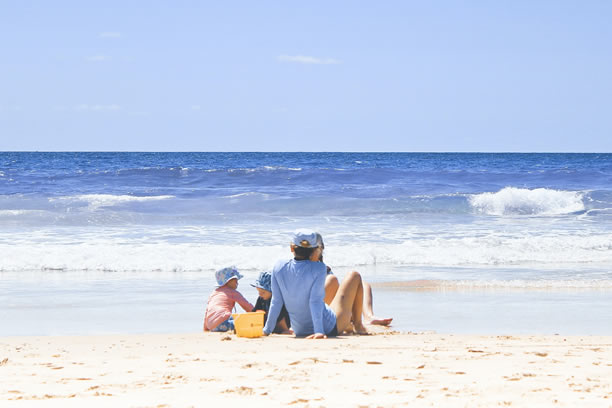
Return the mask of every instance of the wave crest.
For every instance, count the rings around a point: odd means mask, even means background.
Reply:
[[[564,191],[544,188],[530,189],[526,189],[511,187],[506,187],[499,191],[494,193],[486,192],[469,197],[469,203],[476,212],[488,215],[496,215],[500,216],[509,215],[534,215],[553,216],[585,211],[585,206],[583,202],[584,192]]]
[[[52,240],[45,234],[24,238],[17,237],[9,243],[0,243],[0,271],[55,270],[118,271],[196,271],[213,270],[229,265],[237,265],[240,269],[263,270],[270,268],[276,259],[286,258],[291,255],[285,245],[261,245],[198,243],[172,243],[156,238],[149,240],[117,240],[116,236],[99,237],[84,239],[79,243]],[[397,244],[384,243],[355,244],[330,247],[324,258],[332,267],[347,268],[378,266],[388,266],[414,268],[427,267],[456,267],[477,268],[491,266],[501,267],[576,268],[608,266],[612,263],[612,234],[592,235],[568,234],[563,235],[530,237],[491,235],[481,237],[413,239]],[[163,232],[164,236],[176,235],[169,232]]]
[[[173,195],[149,196],[114,195],[108,194],[84,194],[86,195],[70,196],[52,198],[48,200],[51,202],[61,201],[76,202],[83,202],[93,209],[101,207],[106,207],[133,202],[142,202],[164,200],[175,198]]]

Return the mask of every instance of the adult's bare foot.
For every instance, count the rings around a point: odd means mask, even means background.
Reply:
[[[362,335],[368,335],[370,334],[367,330],[363,324],[361,324],[357,325],[353,324],[353,330],[355,334]]]
[[[371,318],[366,320],[366,324],[385,326],[389,326],[394,318],[383,318],[373,317]]]

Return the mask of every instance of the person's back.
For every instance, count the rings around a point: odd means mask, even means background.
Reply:
[[[293,235],[290,247],[294,260],[277,262],[272,273],[272,298],[269,316],[263,330],[265,336],[273,332],[274,324],[284,304],[289,312],[292,328],[296,335],[314,339],[322,339],[336,336],[341,333],[350,331],[359,334],[369,334],[362,321],[363,286],[360,274],[354,271],[347,273],[329,307],[324,301],[327,266],[321,261],[322,251],[322,238],[317,232],[298,230]]]
[[[315,333],[329,333],[335,328],[336,320],[334,313],[324,302],[324,286],[326,274],[326,267],[324,263],[307,260],[298,260],[293,259],[286,261],[281,261],[276,264],[272,272],[272,303],[270,309],[270,315],[263,332],[270,333],[274,328],[270,322],[276,321],[276,315],[284,304],[289,314],[291,322],[291,327],[297,336],[305,336]]]

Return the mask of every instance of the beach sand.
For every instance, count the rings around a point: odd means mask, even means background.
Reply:
[[[612,407],[612,336],[495,336],[422,333],[401,333],[379,330],[372,336],[346,336],[324,340],[309,340],[279,335],[253,339],[240,338],[232,334],[210,333],[135,335],[10,337],[0,338],[0,407],[52,406],[123,407],[245,406],[385,406],[483,407],[506,406]]]

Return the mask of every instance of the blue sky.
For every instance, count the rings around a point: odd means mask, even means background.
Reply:
[[[311,1],[58,1],[0,0],[0,150],[258,151],[547,151],[612,152],[612,1]]]

